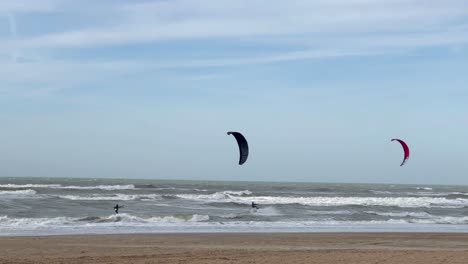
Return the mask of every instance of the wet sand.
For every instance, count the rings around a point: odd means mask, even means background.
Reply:
[[[458,264],[468,264],[468,234],[420,233],[265,233],[215,234],[165,234],[121,235],[85,235],[26,237],[0,237],[0,263],[62,263],[66,264],[83,263],[198,263],[267,263],[271,264],[314,263],[343,263],[416,264],[443,263]]]

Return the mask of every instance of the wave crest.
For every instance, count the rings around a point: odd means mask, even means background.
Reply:
[[[115,195],[107,196],[102,196],[94,195],[88,196],[66,195],[62,195],[58,196],[59,198],[71,200],[95,201],[112,201],[117,200],[121,201],[140,200],[145,201],[154,200],[158,200],[162,199],[162,196],[157,194],[133,194],[135,195],[127,194],[113,194]]]
[[[86,186],[73,186],[75,185],[68,186],[64,186],[60,184],[0,184],[0,188],[12,189],[35,188],[40,188],[63,189],[74,189],[91,190],[95,189],[104,190],[134,190],[135,188],[136,187],[132,184],[126,185],[108,185]]]
[[[5,191],[0,191],[0,195],[3,196],[26,196],[35,195],[37,192],[35,190],[29,189],[25,189],[27,190],[23,190]]]
[[[468,199],[459,198],[455,199],[450,199],[439,197],[327,197],[323,196],[311,197],[288,197],[266,196],[251,196],[247,197],[228,195],[218,192],[210,195],[195,195],[191,194],[175,195],[180,198],[194,200],[206,203],[224,203],[228,202],[242,204],[249,204],[253,201],[261,205],[264,204],[268,205],[281,204],[298,204],[308,206],[343,206],[347,205],[366,206],[386,206],[415,208],[420,207],[424,207],[428,208],[432,207],[447,208],[462,208],[468,205]]]
[[[235,199],[235,197],[244,197],[252,194],[252,192],[248,190],[240,191],[234,191],[226,190],[228,191],[216,192],[212,194],[179,194],[175,195],[175,197],[184,199],[193,200],[218,201]]]
[[[90,216],[82,218],[61,217],[47,218],[11,218],[7,216],[0,216],[0,227],[5,228],[30,228],[55,227],[61,226],[94,225],[104,224],[108,223],[131,224],[171,223],[196,222],[210,221],[210,217],[207,215],[200,215],[196,214],[192,215],[184,215],[166,216],[145,218],[124,213],[116,215],[112,215],[105,217]]]

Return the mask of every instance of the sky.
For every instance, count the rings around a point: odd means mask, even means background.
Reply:
[[[0,176],[123,178],[333,182],[441,184],[468,184],[468,0],[298,0],[284,1],[250,0],[165,0],[158,1],[89,0],[1,0],[0,6]],[[237,163],[239,154],[235,140],[226,131],[239,131],[245,135],[250,145],[250,159],[241,167]],[[403,157],[402,148],[392,138],[403,138],[411,148],[411,156],[405,166],[399,167]]]

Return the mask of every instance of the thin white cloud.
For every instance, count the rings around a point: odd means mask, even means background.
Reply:
[[[0,90],[3,94],[24,94],[19,90],[26,90],[28,96],[60,91],[57,87],[73,87],[77,85],[99,81],[109,82],[111,80],[115,80],[128,73],[133,73],[146,74],[161,70],[176,70],[205,69],[225,67],[233,67],[245,65],[263,64],[277,62],[284,62],[300,60],[308,60],[313,59],[317,60],[336,57],[355,56],[373,56],[378,54],[371,52],[362,52],[358,53],[354,51],[348,53],[337,51],[304,50],[300,51],[272,54],[255,57],[225,58],[159,61],[147,60],[121,60],[99,61],[78,61],[56,60],[44,60],[15,63],[11,62],[0,62],[0,78],[4,84],[11,84],[3,86]],[[198,80],[212,78],[220,75],[204,74],[194,78]],[[47,85],[52,85],[55,89],[46,89]],[[37,94],[34,87],[38,87]]]
[[[450,48],[468,45],[468,0],[317,0],[313,1],[305,0],[279,1],[256,0],[248,1],[237,0],[105,1],[41,0],[9,0],[0,2],[0,14],[22,14],[26,21],[16,21],[14,16],[9,16],[10,38],[0,39],[0,53],[17,56],[19,63],[0,62],[0,78],[11,83],[23,83],[31,82],[55,83],[62,82],[68,84],[99,79],[108,74],[164,69],[189,69],[219,67],[230,67],[254,64],[276,63],[292,61],[357,56],[370,56],[399,53],[426,47],[445,47]],[[140,44],[152,44],[156,47],[166,47],[174,43],[188,43],[199,40],[205,50],[210,50],[210,42],[226,43],[235,47],[251,42],[258,47],[256,51],[243,55],[240,47],[234,55],[228,50],[212,54],[208,52],[197,56],[196,52],[188,59],[182,60],[175,57],[135,59],[130,60],[119,57],[118,49],[122,47],[138,49]],[[115,50],[110,57],[87,59],[79,55],[90,50],[103,47]],[[39,19],[48,11],[66,15],[52,16],[46,23]],[[72,60],[60,56],[63,50],[77,54]],[[16,22],[20,23],[22,30],[21,36],[17,36]],[[281,47],[281,53],[267,49],[272,46]],[[54,59],[48,58],[50,53]]]
[[[17,28],[15,16],[12,14],[8,14],[8,19],[10,32],[12,39],[12,40],[16,41],[17,37]],[[18,51],[14,48],[13,47],[11,56],[13,61],[16,62],[17,60],[18,55]]]
[[[152,70],[181,69],[191,69],[204,68],[225,67],[276,62],[283,62],[308,59],[321,59],[333,57],[374,55],[369,52],[366,53],[348,53],[332,51],[310,51],[302,51],[273,54],[255,57],[247,57],[204,59],[156,61],[148,60],[126,60],[86,61],[50,60],[31,61],[18,63],[8,62],[0,62],[0,79],[5,82],[27,83],[42,82],[61,82],[66,80],[70,83],[76,82],[89,81],[98,77],[107,78],[106,74],[114,74],[130,72],[138,72]],[[21,73],[19,78],[17,73]]]
[[[323,34],[334,36],[342,34],[391,33],[409,33],[448,29],[459,20],[468,16],[468,5],[466,0],[450,0],[444,1],[424,0],[383,0],[379,1],[361,0],[347,0],[311,1],[301,0],[282,2],[276,2],[261,0],[254,1],[224,0],[213,1],[209,0],[187,1],[175,0],[173,1],[158,1],[120,5],[111,5],[107,8],[101,4],[94,12],[101,12],[103,20],[93,27],[72,29],[57,33],[48,33],[19,40],[15,44],[27,47],[73,48],[103,46],[123,45],[177,40],[214,39],[218,38],[235,40],[241,38],[295,36],[300,36],[310,43]],[[110,17],[109,13],[118,19],[109,24],[104,20]],[[87,9],[80,9],[73,5],[77,10],[77,17]]]
[[[176,69],[183,68],[202,68],[219,67],[242,66],[256,64],[262,64],[278,62],[284,62],[302,60],[321,59],[342,57],[361,56],[371,56],[379,54],[378,52],[366,51],[347,51],[321,50],[303,50],[305,51],[300,51],[281,53],[260,56],[252,57],[247,57],[206,59],[172,62],[167,62],[159,65],[158,68]]]
[[[15,18],[13,14],[9,14],[8,17],[10,32],[12,34],[13,38],[16,38],[17,34],[17,29],[16,22]]]

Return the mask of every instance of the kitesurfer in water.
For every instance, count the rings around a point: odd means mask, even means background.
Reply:
[[[123,206],[119,206],[117,203],[114,207],[115,214],[118,214],[119,212],[119,208],[123,208]]]
[[[252,202],[252,206],[251,204],[252,208],[259,209],[257,205],[259,205],[254,202]]]

